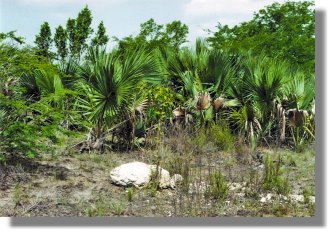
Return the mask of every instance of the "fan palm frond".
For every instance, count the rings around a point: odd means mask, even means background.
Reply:
[[[89,62],[82,67],[81,71],[84,81],[79,86],[83,94],[77,102],[77,106],[83,110],[85,115],[88,115],[90,120],[97,122],[109,123],[112,121],[113,123],[126,117],[135,109],[146,104],[142,98],[136,98],[142,83],[154,84],[161,82],[161,76],[159,72],[160,65],[158,59],[152,59],[152,54],[140,50],[126,53],[124,59],[120,59],[115,52],[110,53],[98,52],[95,49],[90,51],[91,62]]]
[[[288,108],[294,109],[295,108],[299,110],[301,109],[306,110],[311,110],[315,96],[315,77],[314,75],[306,77],[302,72],[298,71],[294,71],[294,73],[290,76],[292,77],[290,81],[284,87],[284,91],[283,95],[287,102],[288,106]]]

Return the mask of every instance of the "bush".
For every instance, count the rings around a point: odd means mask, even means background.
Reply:
[[[151,104],[148,108],[147,113],[148,118],[151,123],[154,124],[160,122],[158,121],[163,121],[168,118],[172,117],[172,111],[178,103],[179,104],[182,100],[179,94],[177,94],[168,88],[161,86],[156,86],[158,87],[151,88],[148,90],[147,95],[148,99]]]
[[[60,130],[57,125],[60,117],[56,112],[49,110],[45,112],[42,105],[35,104],[32,106],[27,106],[25,101],[16,100],[10,99],[0,95],[0,109],[6,112],[5,117],[0,117],[0,161],[4,161],[10,157],[12,158],[20,156],[31,158],[34,158],[40,151],[49,149],[49,144],[44,144],[48,142],[54,143],[59,142],[55,134]]]
[[[221,122],[221,124],[212,123],[209,127],[203,127],[197,130],[196,134],[192,137],[191,143],[195,146],[196,146],[196,150],[200,153],[208,152],[214,150],[220,150],[225,151],[232,150],[234,147],[234,138],[226,122]]]
[[[211,125],[211,126],[208,130],[208,138],[221,150],[229,150],[233,149],[234,145],[234,138],[227,123],[223,121],[220,121],[220,125],[215,123]]]

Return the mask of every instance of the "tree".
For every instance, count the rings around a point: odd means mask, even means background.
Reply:
[[[3,40],[10,39],[20,44],[23,44],[24,42],[24,38],[20,36],[15,35],[15,32],[17,31],[9,31],[11,32],[4,33],[0,32],[0,44]]]
[[[39,103],[40,97],[39,88],[35,88],[33,79],[28,85],[28,89],[24,89],[24,74],[32,72],[38,69],[47,70],[50,76],[57,72],[56,66],[51,64],[48,58],[38,55],[36,48],[26,47],[19,47],[11,44],[3,43],[0,39],[0,161],[7,160],[16,160],[18,156],[33,158],[40,150],[44,150],[46,146],[40,144],[36,144],[36,140],[47,138],[53,141],[57,140],[56,139],[55,131],[58,132],[58,123],[61,116],[57,113],[55,109],[48,105],[48,99],[44,99],[44,101]],[[21,41],[19,37],[11,33],[7,33],[8,37],[18,42]],[[63,100],[62,95],[58,99]],[[13,37],[17,37],[18,41]]]
[[[66,25],[66,29],[69,42],[69,48],[71,56],[74,56],[72,55],[77,54],[77,50],[76,35],[75,30],[76,32],[76,20],[74,19],[69,18]]]
[[[295,2],[289,1],[283,4],[275,3],[257,12],[252,20],[240,24],[231,28],[227,25],[218,24],[218,31],[215,32],[207,39],[214,48],[223,49],[229,48],[237,52],[244,50],[251,50],[256,54],[260,54],[264,53],[269,56],[289,60],[292,64],[297,64],[302,68],[310,72],[314,72],[315,56],[315,20],[314,3],[309,1],[301,2]]]
[[[38,51],[38,55],[39,54],[47,58],[51,58],[51,54],[50,50],[52,42],[51,31],[48,22],[45,22],[41,25],[40,32],[36,37],[35,43],[37,44]]]
[[[189,31],[188,26],[182,23],[180,22],[182,21],[174,21],[171,23],[166,24],[165,34],[164,35],[166,39],[171,46],[177,50],[179,50],[180,46],[184,43],[187,42],[186,38]]]
[[[183,24],[179,21],[174,21],[165,25],[158,24],[152,18],[145,22],[140,25],[140,32],[137,36],[133,37],[132,35],[125,38],[121,40],[116,39],[119,41],[119,49],[123,51],[126,50],[134,50],[138,48],[143,47],[150,51],[157,48],[162,48],[169,47],[178,51],[181,45],[186,41],[186,37],[188,33],[188,25]]]
[[[64,60],[66,57],[68,53],[67,46],[67,33],[65,29],[61,26],[59,26],[56,30],[54,38],[55,45],[57,49],[57,52],[61,59]]]
[[[88,47],[87,44],[87,40],[92,33],[93,31],[91,27],[92,20],[92,16],[91,12],[88,8],[87,5],[83,10],[79,12],[78,17],[74,19],[69,18],[66,25],[69,42],[70,56],[74,58],[78,58],[79,59],[82,54],[86,49]]]
[[[92,19],[93,18],[91,12],[88,8],[87,5],[78,15],[77,20],[76,18],[75,37],[75,42],[77,50],[77,54],[72,54],[75,55],[80,56],[85,49],[87,48],[87,43],[86,45],[87,40],[91,34],[92,34],[93,30],[91,27]]]
[[[123,123],[128,126],[124,131],[125,136],[124,141],[130,144],[132,137],[132,125],[136,107],[143,105],[144,99],[138,95],[142,88],[143,83],[148,82],[149,84],[161,82],[160,68],[160,64],[158,60],[154,59],[153,55],[142,50],[128,52],[122,61],[115,51],[107,54],[105,51],[98,48],[91,48],[89,56],[90,61],[82,67],[81,72],[83,81],[79,85],[79,92],[83,94],[78,100],[77,105],[85,116],[95,124],[94,133],[95,140],[103,139],[105,129],[115,125],[119,123]]]
[[[102,20],[101,22],[98,26],[98,28],[96,36],[93,38],[92,43],[93,46],[100,46],[107,45],[105,44],[109,41],[109,37],[106,34],[106,29]]]
[[[155,22],[153,18],[152,18],[147,21],[141,24],[140,27],[140,31],[139,36],[147,41],[156,41],[161,39],[163,34],[163,25],[159,25]]]

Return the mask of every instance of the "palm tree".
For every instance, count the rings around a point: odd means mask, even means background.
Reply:
[[[82,80],[77,87],[82,93],[77,102],[77,106],[81,111],[95,126],[93,130],[93,140],[98,141],[103,140],[107,129],[117,125],[124,125],[126,130],[124,138],[129,143],[132,141],[134,117],[136,110],[142,110],[145,106],[145,99],[137,95],[141,90],[143,83],[153,84],[161,82],[160,64],[158,59],[154,59],[154,54],[140,50],[129,52],[122,57],[115,51],[107,53],[103,50],[92,48],[89,53],[90,61],[87,61],[85,65],[81,67],[81,74]]]
[[[63,84],[62,80],[59,75],[39,69],[37,69],[30,73],[26,73],[22,75],[21,80],[20,78],[21,85],[24,89],[24,94],[26,98],[35,102],[41,100],[46,103],[55,108],[61,110],[67,110],[71,108],[69,102],[69,95],[76,95],[75,91],[66,88]]]
[[[271,59],[263,55],[259,56],[254,56],[250,53],[248,53],[236,58],[235,68],[232,69],[235,77],[230,83],[226,93],[229,96],[231,105],[236,106],[229,112],[229,117],[233,122],[236,128],[240,131],[245,133],[249,141],[255,141],[261,133],[271,132],[274,116],[274,110],[273,103],[283,94],[283,87],[289,81],[288,70],[288,66],[285,62],[274,59]]]
[[[172,84],[169,86],[186,98],[186,106],[189,110],[194,112],[199,119],[197,122],[201,122],[207,120],[213,120],[213,113],[217,114],[224,104],[226,90],[233,76],[233,58],[231,53],[210,49],[205,41],[197,38],[194,48],[184,48],[177,54],[167,50],[165,57],[165,61],[169,77]]]
[[[315,139],[314,109],[315,105],[315,75],[307,75],[299,70],[293,70],[292,73],[290,82],[284,87],[284,91],[283,96],[286,108],[288,113],[287,115],[289,122],[291,136],[294,142],[295,147],[299,144],[303,143],[306,140]]]

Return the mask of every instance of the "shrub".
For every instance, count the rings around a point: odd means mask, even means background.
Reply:
[[[62,114],[51,107],[47,107],[42,103],[36,103],[28,105],[26,101],[10,99],[0,94],[0,110],[7,113],[1,115],[0,122],[0,160],[4,161],[10,157],[24,156],[23,157],[33,158],[41,152],[49,149],[49,144],[45,143],[57,143],[58,141],[57,132],[65,132],[66,130],[58,127],[59,122],[63,116]]]
[[[221,150],[229,150],[233,149],[234,145],[234,138],[227,123],[223,121],[220,121],[220,125],[215,123],[211,125],[211,126],[208,130],[208,138]]]
[[[147,96],[151,104],[148,108],[147,113],[148,118],[152,123],[156,123],[160,121],[164,121],[167,118],[172,117],[172,111],[178,103],[182,101],[183,100],[179,97],[183,98],[178,94],[177,94],[170,89],[162,86],[158,86],[156,87],[148,89]]]

